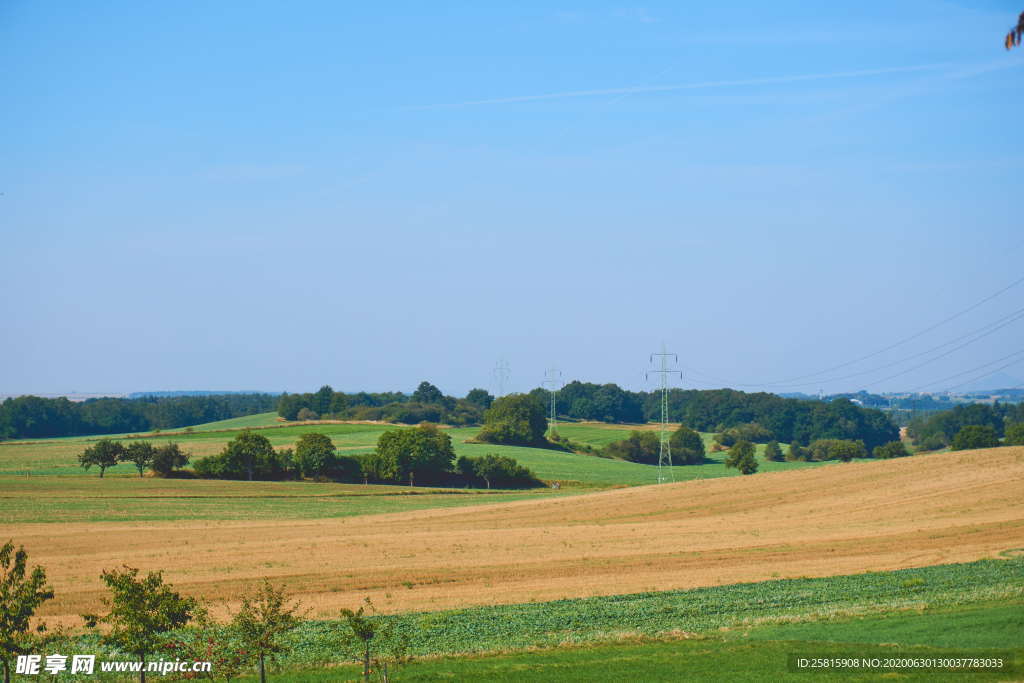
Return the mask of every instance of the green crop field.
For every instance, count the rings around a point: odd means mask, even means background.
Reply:
[[[414,661],[400,669],[399,680],[678,680],[682,678],[709,678],[715,680],[775,680],[786,674],[789,655],[885,657],[1003,656],[1015,661],[1013,668],[1000,674],[962,674],[964,680],[1019,680],[1024,660],[1024,560],[1006,559],[814,579],[789,579],[708,588],[377,617],[392,622],[407,638]],[[342,623],[310,620],[291,633],[272,679],[286,681],[354,680],[359,673],[341,640]],[[898,674],[897,679],[934,680],[936,673]],[[80,641],[81,651],[101,652],[90,637]],[[876,680],[880,674],[871,672],[853,680]],[[851,680],[845,672],[824,680]],[[945,672],[941,680],[962,680]]]
[[[401,680],[669,680],[692,679],[731,680],[775,680],[786,675],[789,655],[844,657],[910,657],[1005,656],[1016,663],[1004,673],[941,673],[942,680],[1016,680],[1024,670],[1024,561],[999,560],[820,579],[775,581],[694,590],[547,603],[398,617],[410,625],[415,649],[421,655],[448,655],[418,660],[402,669]],[[294,640],[295,651],[305,654],[285,661],[284,681],[327,681],[340,675],[354,680],[360,671],[352,665],[325,671],[323,667],[339,661],[317,647],[332,626],[314,623]],[[815,680],[877,680],[879,672],[814,674]],[[936,680],[935,672],[901,672],[899,680]],[[308,665],[323,655],[319,671]]]

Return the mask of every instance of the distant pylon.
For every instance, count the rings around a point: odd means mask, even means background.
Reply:
[[[561,386],[561,378],[562,374],[560,370],[553,368],[545,371],[545,378],[543,382],[544,386],[549,387],[550,401],[550,406],[549,429],[553,436],[556,432],[556,419],[557,415],[556,402],[557,393]]]
[[[507,392],[507,387],[510,375],[510,370],[508,362],[502,358],[496,364],[492,371],[497,394],[495,395],[498,397],[504,396]]]
[[[668,375],[678,373],[682,379],[681,371],[668,368],[668,357],[672,356],[677,364],[678,358],[677,354],[667,352],[663,343],[661,353],[652,353],[649,362],[653,363],[656,356],[660,358],[660,369],[650,370],[646,373],[647,378],[651,374],[659,374],[661,383],[661,414],[660,437],[658,469],[658,484],[665,483],[666,477],[674,482],[674,474],[672,467],[669,432],[668,427]]]

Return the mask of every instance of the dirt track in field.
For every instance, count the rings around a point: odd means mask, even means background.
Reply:
[[[100,570],[126,564],[144,569],[165,569],[167,579],[185,593],[230,601],[264,575],[287,585],[316,616],[335,616],[339,607],[355,606],[367,595],[384,611],[424,610],[716,585],[781,577],[820,576],[975,560],[1024,546],[1024,446],[864,463],[836,464],[812,469],[615,490],[559,499],[513,502],[470,508],[429,510],[333,520],[226,522],[51,524],[15,524],[0,534],[26,546],[32,560],[45,566],[58,595],[41,612],[66,617],[97,608],[101,591]]]

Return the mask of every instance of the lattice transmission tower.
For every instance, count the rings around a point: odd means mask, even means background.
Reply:
[[[492,376],[494,380],[494,384],[496,389],[496,397],[500,397],[506,395],[510,374],[510,368],[508,362],[502,358],[497,362],[492,370]]]
[[[668,412],[668,377],[672,374],[678,374],[682,378],[681,371],[669,367],[668,360],[670,356],[674,358],[674,362],[679,363],[677,354],[667,352],[663,343],[661,353],[652,353],[649,362],[653,365],[655,356],[660,359],[660,369],[648,370],[645,376],[649,378],[652,373],[660,375],[661,391],[661,415],[658,472],[658,483],[665,483],[667,474],[668,479],[674,482],[674,475],[671,458]]]
[[[552,435],[556,434],[557,402],[557,393],[562,385],[562,374],[560,370],[553,368],[545,371],[545,378],[542,385],[548,387],[550,398],[550,407],[549,430]]]

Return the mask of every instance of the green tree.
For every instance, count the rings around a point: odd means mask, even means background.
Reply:
[[[494,397],[484,389],[478,388],[474,388],[468,392],[465,398],[466,401],[479,407],[485,410],[491,406],[494,400]]]
[[[418,386],[411,396],[411,401],[426,404],[439,404],[443,402],[444,394],[434,385],[426,381],[422,381]]]
[[[429,480],[446,471],[450,471],[455,458],[450,436],[431,424],[425,423],[413,428],[387,430],[379,437],[375,454],[375,478],[393,481],[408,481],[409,485],[414,485],[416,479]]]
[[[987,448],[995,447],[1000,445],[997,433],[991,426],[985,425],[967,425],[960,429],[953,438],[949,448],[952,450],[965,450]]]
[[[320,416],[314,411],[306,407],[301,407],[298,411],[295,418],[299,421],[310,421],[319,419]]]
[[[107,625],[110,630],[100,637],[103,643],[138,656],[141,666],[139,682],[145,683],[146,658],[162,645],[167,634],[189,622],[196,607],[195,599],[181,596],[163,581],[162,572],[150,572],[143,578],[138,578],[139,569],[125,566],[123,570],[104,571],[100,576],[112,593],[111,598],[102,601],[111,610],[105,615],[87,614],[82,616],[88,627],[95,627],[100,623]]]
[[[81,466],[87,470],[94,465],[100,467],[100,477],[102,478],[107,468],[115,466],[123,457],[125,450],[123,445],[110,439],[101,439],[92,446],[88,447],[78,458]]]
[[[635,430],[626,438],[606,445],[602,453],[606,457],[647,464],[658,464],[660,452],[660,439],[658,434],[652,431],[643,431]]]
[[[329,385],[323,385],[313,396],[313,409],[318,415],[322,416],[327,415],[330,411],[335,392]]]
[[[783,460],[783,454],[778,442],[775,440],[770,440],[765,447],[764,456],[765,460],[768,461],[778,462]]]
[[[699,464],[703,462],[705,457],[705,449],[703,441],[699,432],[682,425],[670,436],[670,450],[673,464]]]
[[[726,467],[733,467],[738,469],[743,475],[747,475],[755,473],[759,467],[755,457],[755,447],[753,443],[743,440],[739,440],[731,447],[725,460]]]
[[[484,415],[484,424],[476,439],[488,443],[533,446],[548,446],[545,434],[547,427],[547,419],[543,403],[535,397],[527,394],[511,394],[496,399]]]
[[[150,466],[154,473],[160,477],[167,477],[171,475],[175,469],[181,468],[185,466],[189,463],[189,455],[183,452],[177,443],[167,443],[156,448],[151,461]]]
[[[795,441],[790,444],[785,457],[786,461],[790,462],[801,461],[806,461],[808,457],[806,450],[799,443]]]
[[[260,679],[261,683],[266,681],[265,665],[267,657],[273,660],[284,649],[283,637],[301,623],[301,617],[297,614],[299,603],[289,604],[290,600],[281,586],[276,588],[265,578],[262,584],[252,595],[243,595],[240,610],[233,618],[231,624],[243,643],[257,660]]]
[[[355,611],[346,608],[339,611],[347,631],[341,638],[343,646],[355,646],[358,651],[358,659],[363,667],[363,681],[368,682],[374,666],[380,671],[382,681],[388,681],[388,663],[402,664],[408,662],[411,658],[408,654],[409,644],[413,634],[408,629],[400,630],[394,621],[383,620],[371,613],[375,612],[372,602],[366,597],[364,605]],[[375,650],[378,656],[372,656]]]
[[[867,458],[867,452],[863,442],[859,441],[836,439],[818,439],[811,443],[808,449],[812,461],[824,461],[836,459],[848,462],[855,458]]]
[[[1008,425],[1005,430],[1005,445],[1024,445],[1024,422],[1019,422]]]
[[[143,441],[131,442],[125,449],[120,459],[123,462],[132,462],[136,467],[141,478],[145,470],[151,465],[155,452],[155,448],[151,443]]]
[[[458,459],[456,466],[457,470],[467,476],[483,479],[488,489],[494,484],[500,484],[506,486],[526,486],[540,483],[529,469],[518,464],[515,459],[490,453],[483,456],[474,458],[463,456]]]
[[[26,654],[31,644],[31,635],[29,631],[29,621],[41,603],[54,597],[52,590],[46,581],[46,575],[43,567],[35,566],[29,573],[27,553],[22,546],[16,550],[12,541],[8,541],[0,549],[0,657],[3,665],[4,683],[10,683],[10,661],[20,654]]]
[[[314,433],[301,435],[296,444],[295,455],[302,475],[312,478],[325,475],[332,469],[335,459],[335,448],[330,438],[324,434]]]
[[[880,459],[886,459],[909,456],[910,454],[906,447],[902,441],[893,441],[875,448],[873,452],[874,457]]]
[[[253,481],[255,468],[261,459],[269,460],[274,458],[274,450],[268,439],[262,435],[247,429],[242,432],[229,442],[221,454],[227,466],[239,466],[245,470],[248,480]]]
[[[211,670],[207,672],[198,672],[200,676],[212,681],[217,680],[229,681],[240,676],[248,664],[244,646],[235,630],[229,625],[218,624],[210,617],[209,610],[205,605],[197,604],[193,611],[193,617],[189,628],[178,630],[166,645],[179,660],[203,661],[211,663]]]

